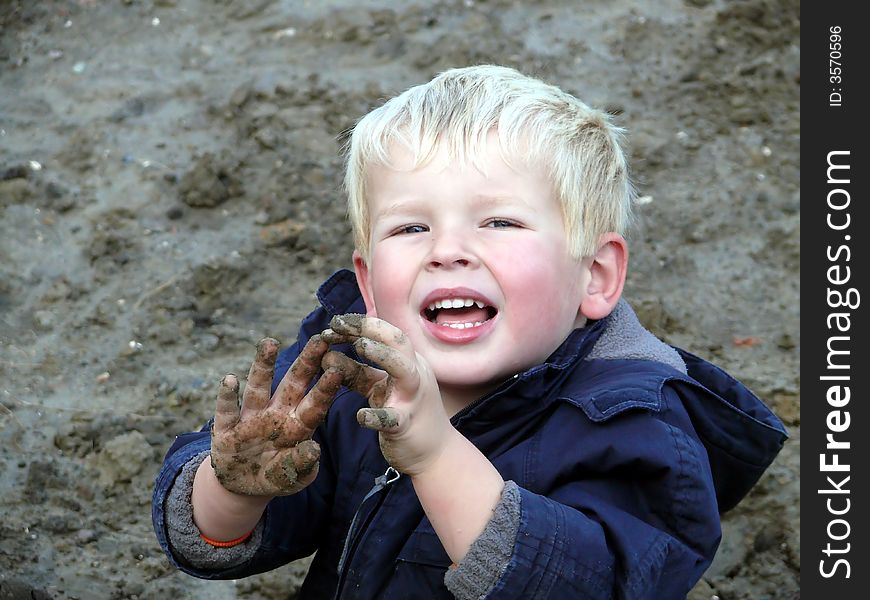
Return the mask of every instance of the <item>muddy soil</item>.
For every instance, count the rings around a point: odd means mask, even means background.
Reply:
[[[152,479],[174,434],[198,427],[210,414],[218,383],[226,371],[246,373],[256,341],[269,334],[289,343],[298,322],[314,305],[313,291],[336,268],[350,265],[351,242],[340,192],[340,134],[382,100],[449,67],[488,62],[510,65],[548,80],[613,113],[629,132],[634,173],[640,192],[627,295],[645,324],[664,339],[714,360],[744,380],[788,423],[793,438],[747,500],[725,518],[723,547],[692,599],[799,598],[799,88],[799,4],[797,0],[499,1],[106,0],[7,1],[0,3],[0,508],[0,596],[36,598],[291,598],[305,570],[305,560],[265,575],[232,582],[201,582],[170,568],[151,533],[149,506]]]

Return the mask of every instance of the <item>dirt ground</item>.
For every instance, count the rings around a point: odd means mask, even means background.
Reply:
[[[0,598],[163,598],[168,597],[291,598],[306,569],[304,561],[262,576],[231,582],[201,582],[173,570],[160,552],[150,526],[151,483],[174,434],[199,427],[210,414],[217,382],[226,371],[246,372],[256,341],[268,333],[289,344],[299,320],[314,306],[313,292],[321,280],[350,261],[351,241],[344,217],[338,135],[384,99],[447,68],[489,62],[510,65],[555,83],[614,114],[628,131],[639,194],[627,296],[651,331],[719,364],[749,384],[787,422],[792,436],[777,461],[746,500],[724,518],[724,541],[715,562],[691,595],[692,600],[799,598],[799,240],[799,2],[795,0],[506,1],[78,0],[0,1],[0,513]]]

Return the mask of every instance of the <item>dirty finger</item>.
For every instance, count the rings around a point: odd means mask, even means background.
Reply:
[[[320,448],[316,441],[306,440],[283,452],[266,468],[265,477],[274,488],[279,495],[286,495],[294,493],[313,479],[317,472],[320,455]]]
[[[328,368],[297,407],[296,415],[302,423],[312,431],[322,422],[338,391],[342,384],[343,374],[338,368]]]
[[[343,384],[347,387],[367,397],[373,387],[388,376],[384,371],[360,363],[339,352],[330,351],[325,355],[321,365],[325,369],[334,369],[341,372]]]
[[[414,357],[414,351],[410,341],[403,331],[385,320],[354,313],[334,316],[330,322],[330,328],[337,333],[362,338],[367,338],[396,349],[410,359]]]
[[[301,401],[312,379],[320,369],[321,362],[324,354],[328,350],[328,345],[319,334],[310,338],[284,376],[275,392],[275,399],[281,406],[294,407]]]
[[[361,408],[357,413],[357,421],[361,426],[381,432],[390,433],[394,433],[398,431],[402,424],[402,413],[394,408],[388,407],[382,408]]]
[[[251,366],[243,395],[242,411],[254,410],[261,410],[268,405],[271,395],[271,386],[275,362],[279,348],[279,342],[272,338],[263,338],[257,345],[257,350],[255,358]]]
[[[419,385],[419,376],[415,361],[409,358],[404,351],[367,337],[363,337],[356,340],[353,345],[356,352],[362,357],[378,365],[396,380],[398,385],[406,384],[412,387]]]
[[[239,394],[239,381],[236,375],[232,374],[228,374],[220,381],[216,403],[214,426],[214,431],[221,433],[229,430],[238,422],[240,417]]]
[[[328,344],[333,345],[348,343],[352,343],[356,340],[358,336],[353,336],[351,335],[338,333],[331,329],[326,329],[320,334],[322,339]]]

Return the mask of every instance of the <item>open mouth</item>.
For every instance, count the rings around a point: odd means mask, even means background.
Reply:
[[[422,312],[423,316],[429,321],[438,325],[455,329],[464,329],[478,327],[495,317],[498,311],[495,307],[486,304],[482,301],[471,298],[452,298],[448,299],[437,300],[429,304]]]

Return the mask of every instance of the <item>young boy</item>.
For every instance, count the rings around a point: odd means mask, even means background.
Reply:
[[[719,514],[735,506],[771,462],[787,436],[780,421],[747,389],[711,364],[663,343],[643,329],[622,296],[628,252],[623,236],[633,200],[619,133],[606,116],[554,87],[502,67],[483,66],[449,71],[390,100],[357,123],[349,143],[346,182],[355,241],[354,272],[338,271],[317,292],[322,306],[304,320],[297,343],[278,356],[277,341],[261,341],[239,407],[237,377],[228,374],[221,383],[214,420],[202,430],[176,438],[155,484],[153,517],[158,539],[174,565],[201,578],[237,578],[268,570],[317,551],[301,592],[300,598],[683,598],[711,562],[720,538]]]

